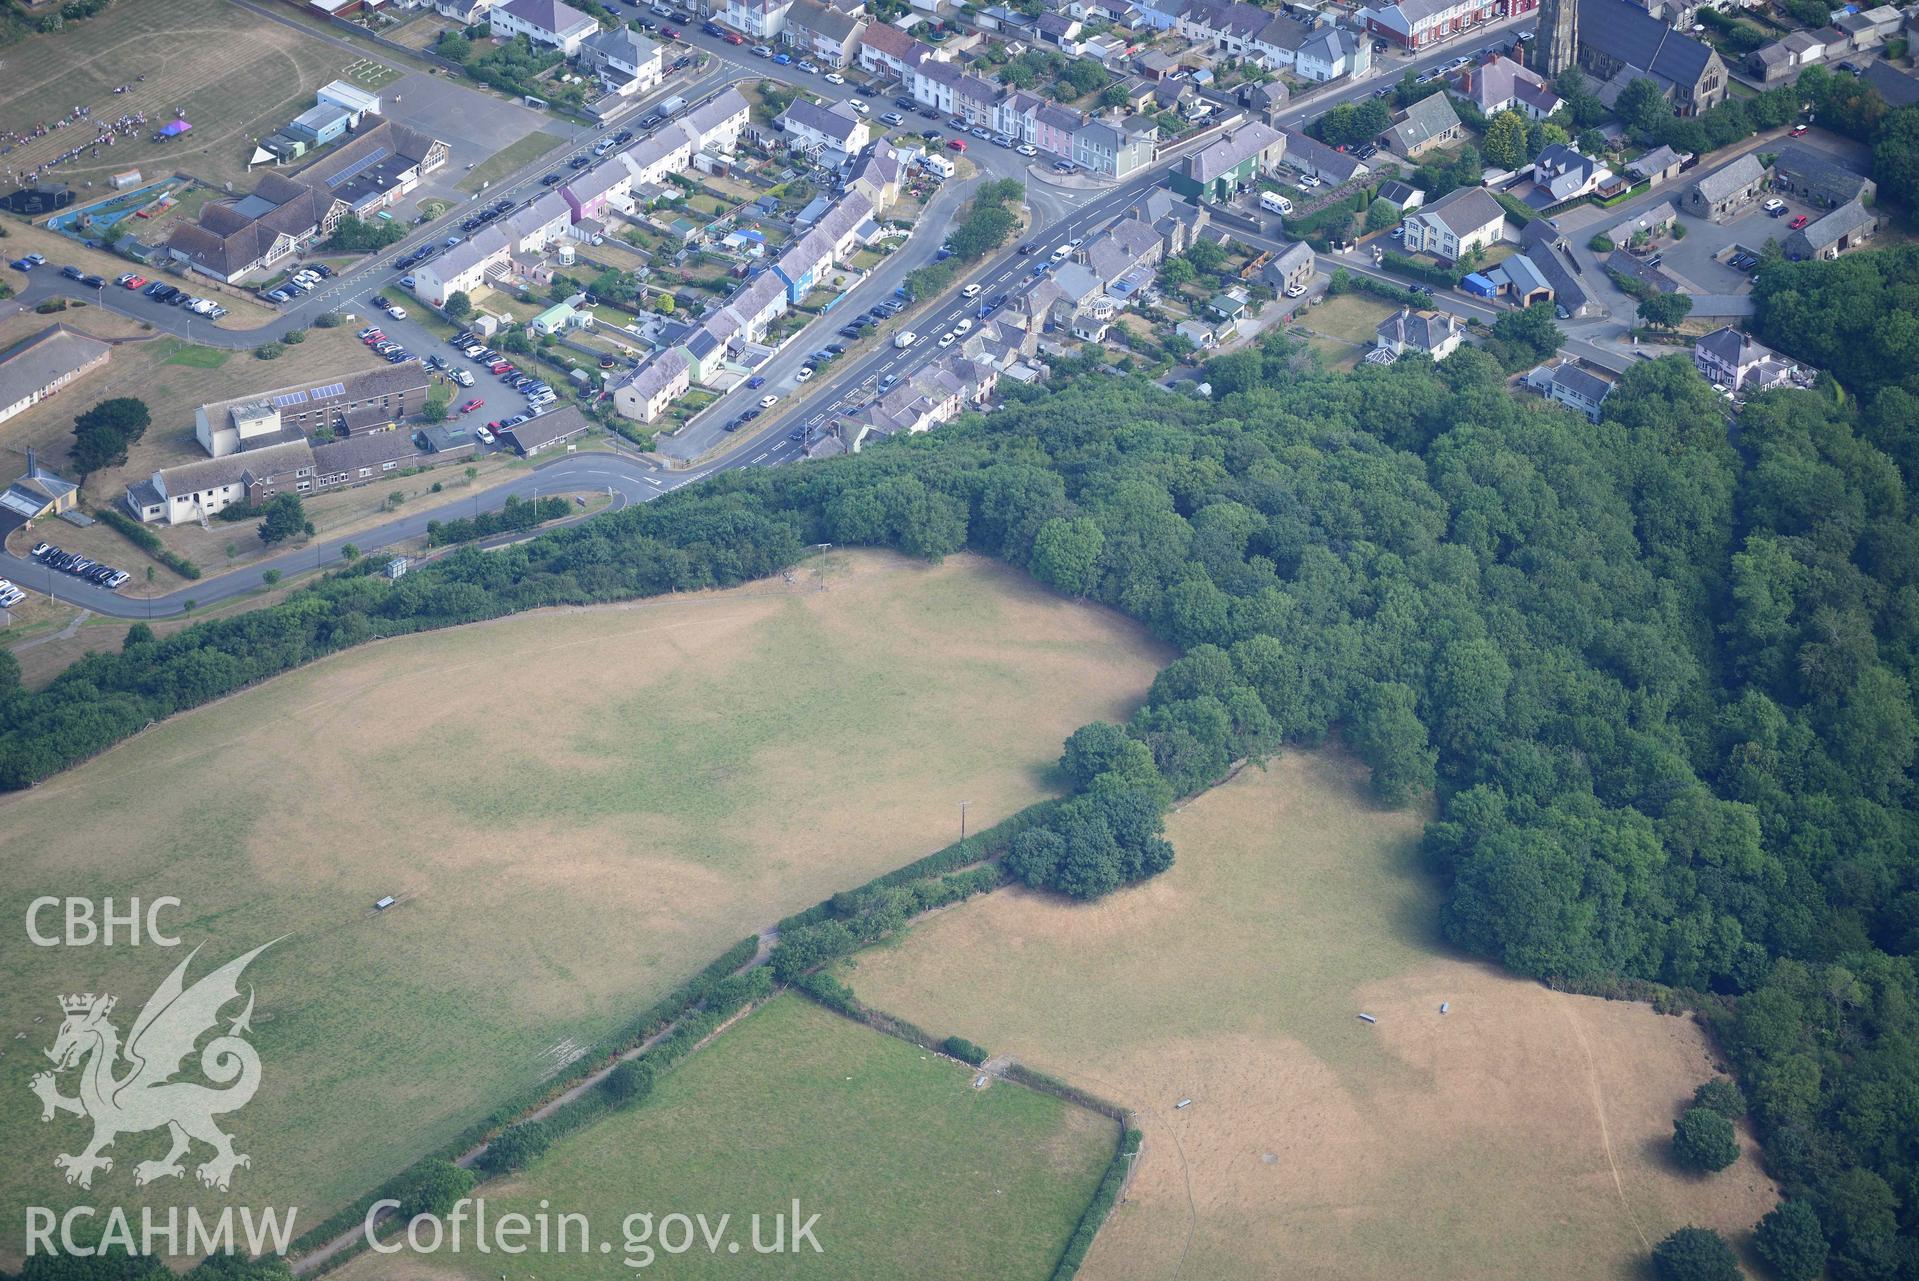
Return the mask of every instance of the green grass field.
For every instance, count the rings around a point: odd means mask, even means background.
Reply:
[[[474,195],[491,183],[504,179],[565,143],[564,137],[543,131],[536,131],[522,137],[479,164],[456,184],[458,189]]]
[[[801,567],[794,581],[612,608],[534,615],[357,649],[156,727],[96,761],[0,802],[0,900],[17,922],[34,895],[177,896],[185,904],[169,921],[188,942],[207,945],[194,973],[285,935],[251,970],[264,1083],[233,1127],[254,1162],[235,1186],[256,1204],[298,1205],[310,1226],[611,1032],[737,940],[792,912],[950,842],[964,799],[982,827],[1054,790],[1050,771],[1065,736],[1086,720],[1125,717],[1166,656],[1125,619],[1058,599],[1004,568],[963,556],[933,568],[889,557],[848,554]],[[115,992],[121,1034],[179,955],[160,948],[0,951],[0,1066],[25,1070],[54,1039],[62,992]],[[73,1117],[42,1127],[35,1107],[0,1109],[1,1204],[64,1205],[91,1194],[63,1186],[51,1160],[85,1139]],[[122,1139],[108,1189],[131,1200],[131,1163],[155,1155],[153,1136]],[[384,914],[370,904],[389,893],[402,901]],[[192,1191],[159,1183],[160,1198]]]
[[[1045,1095],[1003,1083],[975,1091],[972,1070],[838,1017],[791,995],[776,998],[682,1064],[642,1106],[596,1123],[559,1143],[528,1172],[482,1189],[489,1215],[550,1209],[585,1214],[596,1236],[614,1235],[616,1260],[627,1258],[621,1225],[631,1213],[731,1216],[729,1235],[741,1249],[661,1254],[639,1275],[667,1277],[806,1277],[882,1281],[903,1277],[1045,1278],[1114,1152],[1115,1123]],[[500,1259],[466,1251],[459,1255],[362,1257],[340,1274],[351,1280],[498,1276]],[[759,1241],[773,1242],[772,1217],[798,1200],[801,1221],[816,1213],[819,1252],[755,1255],[750,1216],[763,1215]],[[595,1281],[624,1271],[601,1256],[576,1253],[524,1259],[541,1281]]]
[[[206,370],[217,369],[224,365],[232,353],[227,351],[177,342],[164,358],[164,363]]]
[[[1295,1277],[1348,1281],[1414,1274],[1426,1279],[1640,1281],[1650,1243],[1691,1222],[1743,1237],[1776,1195],[1750,1154],[1708,1181],[1681,1174],[1666,1157],[1676,1107],[1714,1068],[1697,1026],[1635,1004],[1564,995],[1449,953],[1435,936],[1437,888],[1417,863],[1418,814],[1380,810],[1367,796],[1361,771],[1333,754],[1291,755],[1200,796],[1168,820],[1178,862],[1161,878],[1087,906],[1006,890],[935,915],[892,946],[857,955],[843,973],[861,999],[942,1034],[952,1031],[1133,1108],[1147,1140],[1139,1168],[1080,1273],[1086,1281]]]

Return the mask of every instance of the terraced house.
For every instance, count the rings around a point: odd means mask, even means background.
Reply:
[[[1227,202],[1240,190],[1252,185],[1261,174],[1273,172],[1287,153],[1288,139],[1281,131],[1256,121],[1242,126],[1187,157],[1167,180],[1172,191],[1191,202]]]

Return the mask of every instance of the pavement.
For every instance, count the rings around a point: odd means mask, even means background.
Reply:
[[[562,456],[475,495],[475,510],[496,510],[507,498],[557,490],[608,489],[617,505],[649,500],[727,469],[784,464],[804,457],[804,424],[816,415],[844,411],[868,400],[883,377],[901,378],[940,352],[933,338],[978,307],[959,295],[964,284],[979,283],[985,296],[1008,290],[1059,243],[1088,235],[1160,183],[1186,153],[1210,135],[1173,149],[1139,173],[1102,191],[1076,191],[1035,183],[1027,191],[1034,224],[1026,238],[1042,246],[1030,259],[1010,247],[956,281],[949,293],[901,317],[922,338],[904,351],[890,344],[830,368],[809,383],[804,401],[786,400],[759,422],[760,431],[721,439],[709,456],[670,473],[627,451],[593,451]],[[22,306],[60,293],[92,301],[209,347],[250,348],[311,321],[322,310],[348,310],[364,319],[370,294],[399,287],[391,262],[421,243],[440,238],[471,210],[506,196],[521,201],[543,190],[538,180],[559,161],[551,157],[495,184],[478,198],[292,304],[273,323],[251,330],[223,330],[125,289],[87,290],[43,267],[19,293]],[[348,537],[326,539],[153,599],[124,598],[23,558],[0,551],[0,576],[107,616],[132,619],[178,615],[190,599],[201,607],[261,588],[270,569],[286,577],[338,563],[348,541],[365,552],[422,535],[428,520],[466,512],[451,508],[402,516]],[[678,92],[693,102],[746,77],[800,83],[821,97],[850,96],[853,86],[837,86],[701,35],[688,29],[686,42],[715,55],[697,82],[667,86],[641,104]],[[1289,128],[1339,103],[1361,100],[1408,68],[1424,69],[1459,56],[1447,45],[1423,58],[1382,61],[1371,76],[1301,94],[1277,122]],[[860,287],[882,297],[914,266],[931,259],[937,244],[931,235],[915,235]],[[769,379],[789,377],[824,340],[815,330],[845,323],[828,315],[791,340],[770,365]],[[1021,176],[1025,161],[1012,151],[988,146],[968,153],[986,176]],[[450,354],[423,329],[381,319],[381,328],[400,335],[418,354]],[[501,384],[481,374],[470,394],[490,401],[483,417],[498,417],[511,393],[488,394]],[[967,183],[953,184],[942,212],[965,200]],[[1522,17],[1480,28],[1474,40],[1528,20]],[[576,130],[581,141],[598,131],[584,125]],[[1461,301],[1461,308],[1496,314]]]

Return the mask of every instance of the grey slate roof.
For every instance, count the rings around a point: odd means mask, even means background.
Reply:
[[[1447,93],[1435,93],[1413,104],[1406,111],[1402,119],[1387,131],[1401,150],[1417,147],[1461,125]]]
[[[1579,0],[1578,29],[1582,45],[1590,45],[1607,56],[1639,69],[1663,84],[1693,86],[1715,54],[1711,47],[1680,32],[1626,0]]]
[[[1748,153],[1730,164],[1699,179],[1694,185],[1702,197],[1709,202],[1716,202],[1764,178],[1766,170],[1756,154]]]
[[[57,323],[0,354],[0,407],[11,405],[40,391],[59,378],[66,376],[110,352],[109,344]]]

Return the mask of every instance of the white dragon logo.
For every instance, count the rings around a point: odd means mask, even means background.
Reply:
[[[227,1034],[216,1036],[200,1051],[200,1071],[223,1089],[169,1079],[179,1072],[201,1035],[216,1025],[222,1007],[239,997],[238,978],[246,966],[272,943],[244,954],[186,988],[183,978],[198,948],[177,966],[143,1006],[122,1052],[117,1030],[107,1019],[115,1004],[114,996],[90,994],[60,998],[65,1019],[47,1056],[56,1066],[33,1077],[30,1086],[43,1103],[43,1123],[60,1111],[91,1118],[96,1129],[84,1152],[54,1158],[69,1183],[90,1188],[95,1171],[111,1171],[114,1161],[101,1153],[120,1135],[167,1127],[173,1144],[164,1159],[141,1161],[134,1170],[137,1185],[185,1173],[180,1161],[195,1139],[215,1149],[212,1158],[196,1168],[204,1185],[227,1191],[234,1169],[251,1164],[248,1156],[234,1152],[232,1137],[217,1127],[213,1117],[239,1109],[253,1097],[262,1077],[257,1051],[242,1037],[249,1032],[254,1000],[249,988],[246,1007],[231,1023]],[[82,1064],[77,1098],[60,1095],[57,1076]],[[128,1070],[117,1076],[123,1056]]]

